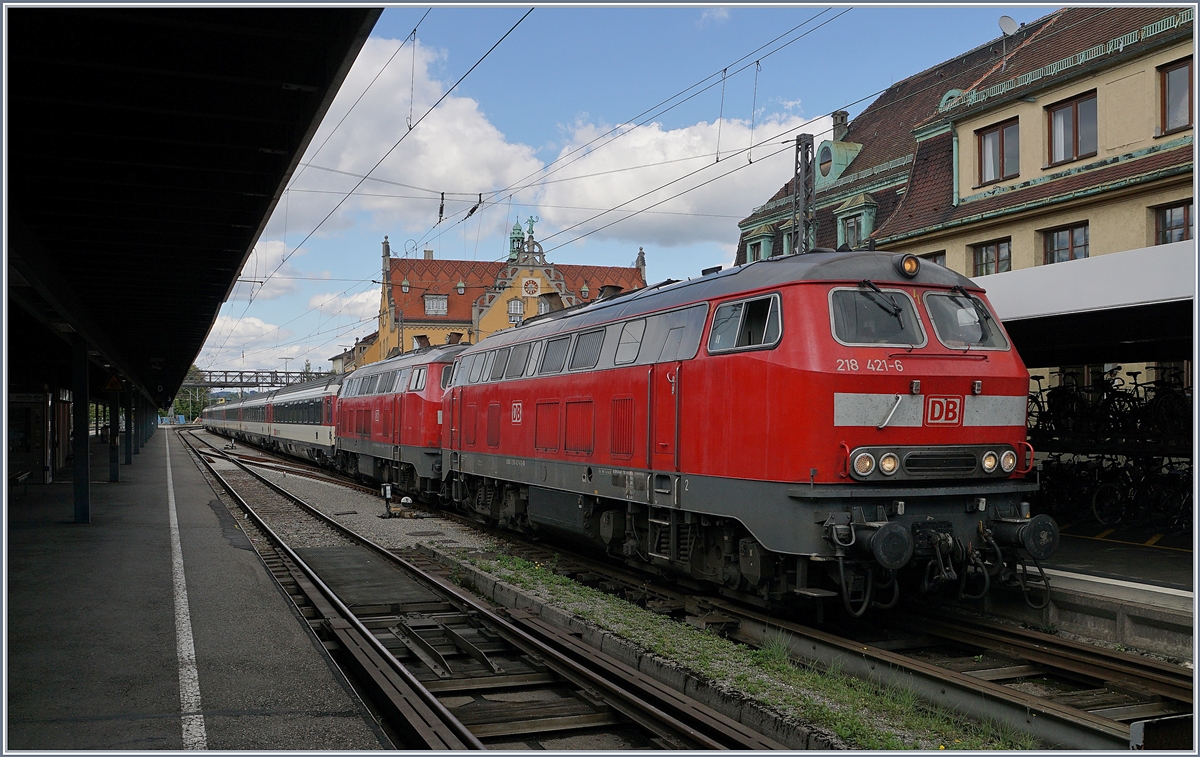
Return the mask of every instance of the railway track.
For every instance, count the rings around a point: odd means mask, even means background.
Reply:
[[[713,627],[737,641],[759,646],[784,634],[795,661],[829,667],[887,686],[900,686],[915,691],[921,698],[969,716],[1000,722],[1057,747],[1096,749],[1160,748],[1192,749],[1192,670],[1149,658],[1070,641],[1034,631],[947,614],[937,616],[894,613],[888,620],[840,626],[836,632],[779,619],[763,610],[727,598],[688,595],[665,583],[648,582],[646,575],[594,559],[515,539],[510,533],[491,532],[513,544],[510,552],[535,562],[558,564],[559,572],[702,627]]]
[[[592,650],[582,653],[577,640],[552,628],[508,618],[453,584],[441,569],[432,573],[354,533],[202,439],[190,434],[180,436],[253,523],[253,541],[269,568],[292,597],[316,634],[358,687],[397,748],[472,749],[784,749],[784,745],[767,738],[660,683]]]

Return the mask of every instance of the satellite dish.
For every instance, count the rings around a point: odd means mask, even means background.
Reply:
[[[1005,36],[1010,36],[1016,32],[1019,27],[1016,21],[1011,16],[1004,15],[999,18],[999,25],[1002,31]]]

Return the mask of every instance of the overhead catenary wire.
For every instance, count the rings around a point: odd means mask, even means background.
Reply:
[[[535,9],[531,8],[495,43],[414,123],[410,127],[374,165],[366,176],[370,176],[395,150],[413,130],[431,113],[513,32]],[[303,246],[345,202],[366,179],[364,177],[336,204],[290,253],[285,253],[276,269],[264,279],[264,286],[296,250]],[[252,295],[238,320],[244,318],[254,300]],[[227,335],[221,346],[222,351],[228,340]]]
[[[625,210],[622,206],[626,205],[630,202],[635,201],[637,198],[622,203],[615,208],[608,209],[608,212],[625,212],[630,214],[626,217],[632,217],[635,215],[643,213],[664,212],[667,211],[656,211],[651,209],[663,203],[688,192],[693,191],[701,187],[723,178],[733,172],[727,172],[708,180],[701,184],[690,188],[658,202],[653,205],[635,211],[631,210]],[[595,229],[593,229],[551,249],[560,249],[564,246],[584,237],[598,232],[615,224],[625,219],[623,218]],[[901,98],[886,104],[881,107],[889,107],[894,106],[907,99],[928,90],[931,87],[926,87],[919,91],[910,93]],[[760,61],[755,61],[756,71],[756,79],[753,111],[752,114],[752,125],[755,121],[756,115],[756,88],[758,71],[761,70],[761,65]],[[749,156],[753,154],[749,151],[755,147],[760,146],[770,141],[768,140],[754,141],[752,132],[751,143],[744,151],[747,153],[749,163]],[[887,90],[889,88],[885,88],[866,96],[848,104],[849,107],[871,97],[873,97]],[[514,193],[510,192],[507,198],[511,208]],[[985,61],[971,68],[975,68],[986,63]],[[1066,31],[1066,28],[1060,28],[1061,29],[1055,32]],[[664,188],[674,182],[664,185],[658,189]],[[555,233],[563,233],[570,230],[568,229]],[[772,152],[772,154],[777,154],[783,150]],[[1107,10],[1101,10],[1100,14],[1107,12]],[[614,171],[626,170],[628,169],[614,169]],[[646,196],[644,195],[639,195],[639,197]],[[478,207],[478,202],[476,202],[476,206]],[[796,127],[800,129],[804,127]],[[460,193],[465,195],[468,193]],[[587,219],[591,221],[595,219]],[[571,180],[569,179],[561,179],[564,180]],[[1082,23],[1082,19],[1081,21],[1078,23]],[[784,148],[785,151],[788,148]],[[448,192],[447,194],[452,194]]]

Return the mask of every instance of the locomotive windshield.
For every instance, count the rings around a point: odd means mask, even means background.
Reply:
[[[882,290],[872,287],[863,289],[834,289],[829,296],[835,338],[841,343],[851,345],[887,345],[911,347],[924,346],[925,336],[911,299],[906,293],[896,290]]]
[[[947,347],[964,348],[1007,349],[1008,343],[994,319],[982,301],[965,293],[928,293],[925,302],[938,339]]]

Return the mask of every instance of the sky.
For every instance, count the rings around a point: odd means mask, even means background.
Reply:
[[[196,361],[203,369],[330,369],[330,358],[376,329],[382,240],[387,236],[394,256],[417,255],[430,248],[437,258],[489,261],[506,257],[509,229],[531,218],[550,262],[628,267],[644,248],[649,282],[697,276],[704,267],[732,265],[741,220],[766,201],[792,176],[795,135],[812,132],[816,144],[829,137],[831,111],[845,109],[852,119],[893,83],[999,37],[1002,14],[1026,24],[1052,11],[1054,6],[937,6],[929,7],[534,7],[398,7],[385,9],[301,160]]]

